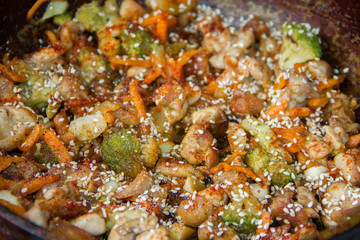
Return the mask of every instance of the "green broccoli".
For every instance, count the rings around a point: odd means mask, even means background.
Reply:
[[[260,203],[254,196],[250,195],[250,196],[246,198],[239,202],[237,201],[233,201],[225,207],[224,213],[221,217],[222,221],[227,223],[236,230],[239,235],[248,235],[256,233],[257,227],[256,222],[259,218],[259,209],[261,205]]]
[[[287,186],[286,185],[291,182],[294,182],[293,176],[297,173],[294,167],[290,165],[283,161],[278,161],[276,162],[271,162],[266,168],[271,178],[271,184],[281,187]]]
[[[126,129],[122,129],[117,131],[112,134],[105,137],[101,147],[102,153],[102,158],[105,163],[107,163],[110,168],[111,169],[118,173],[123,172],[125,176],[131,178],[135,178],[141,169],[143,165],[141,158],[141,145],[137,138],[134,134],[130,133]]]
[[[257,174],[263,173],[264,169],[268,166],[269,162],[272,157],[271,154],[267,153],[263,148],[259,147],[256,148],[251,150],[246,154],[245,159],[245,163]]]
[[[72,19],[71,15],[69,14],[71,13],[64,13],[59,15],[58,15],[53,18],[53,22],[58,25],[61,26],[68,21]]]
[[[111,71],[108,63],[105,57],[99,54],[98,54],[96,50],[90,47],[85,47],[81,48],[77,56],[76,55],[76,60],[78,61],[80,69],[79,70],[80,77],[84,85],[88,86],[96,79],[102,79],[105,74],[104,73]]]
[[[69,5],[67,1],[51,1],[48,5],[42,17],[39,21],[39,23],[40,23],[55,16],[60,16],[58,15],[64,14]]]
[[[147,56],[155,49],[158,44],[154,43],[154,39],[148,31],[138,29],[137,31],[131,32],[130,33],[126,31],[124,32],[120,35],[121,43],[121,49],[123,53],[131,57],[140,57]]]
[[[92,32],[96,32],[100,30],[106,24],[107,20],[107,18],[98,2],[96,1],[91,1],[93,2],[82,5],[80,8],[79,7],[75,15],[75,17],[83,26],[85,30]]]
[[[274,155],[275,154],[280,156],[280,157],[288,162],[292,162],[292,159],[290,154],[282,147],[275,134],[271,129],[269,129],[271,128],[261,121],[253,117],[248,119],[244,119],[240,122],[240,126],[247,131],[257,139],[262,147],[269,153]]]
[[[46,164],[51,163],[49,164],[54,164],[58,163],[58,160],[54,153],[48,144],[42,139],[40,139],[40,140],[36,145],[35,144],[36,148],[35,152],[34,157],[35,155],[34,159],[35,161],[42,164]]]
[[[312,32],[310,30],[305,24],[287,23],[281,26],[282,34],[282,45],[280,51],[279,66],[285,69],[289,68],[296,63],[301,63],[318,58],[322,57],[322,51],[319,37]]]

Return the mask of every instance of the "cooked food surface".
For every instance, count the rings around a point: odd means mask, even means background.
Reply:
[[[348,69],[335,69],[323,60],[319,30],[304,23],[286,23],[278,28],[256,16],[241,16],[238,28],[218,11],[191,1],[173,0],[125,1],[107,0],[102,3],[95,1],[82,5],[71,15],[66,1],[51,1],[42,17],[34,14],[43,1],[39,1],[29,11],[28,18],[33,25],[51,21],[57,26],[45,32],[49,45],[19,59],[3,56],[0,68],[0,204],[38,225],[49,229],[51,237],[61,234],[62,238],[119,240],[124,239],[313,239],[324,229],[332,229],[360,212],[360,134],[355,112],[358,106],[356,99],[343,93],[339,89]]]

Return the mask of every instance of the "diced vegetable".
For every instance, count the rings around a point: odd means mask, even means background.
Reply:
[[[106,58],[96,52],[96,50],[89,47],[83,47],[81,49],[76,57],[76,59],[79,63],[80,68],[79,71],[81,79],[86,86],[87,86],[94,80],[99,78],[99,79],[103,78],[101,77],[106,71],[110,71],[110,69],[107,61]]]
[[[175,223],[171,225],[170,230],[170,238],[173,240],[185,240],[190,238],[197,232],[194,229],[178,223]]]
[[[147,56],[155,49],[158,44],[154,43],[154,40],[150,33],[144,30],[139,29],[134,32],[129,34],[128,32],[125,32],[120,35],[121,43],[121,49],[124,53],[125,54],[130,56],[131,57],[140,57]]]
[[[268,165],[272,156],[263,149],[260,147],[258,147],[254,149],[249,151],[246,155],[246,164],[257,174],[263,172]]]
[[[71,13],[64,13],[59,15],[58,15],[53,18],[53,22],[58,25],[61,26],[68,21],[72,19],[71,15],[69,14]]]
[[[296,63],[301,63],[321,57],[322,53],[319,37],[310,30],[305,24],[288,23],[281,26],[282,33],[282,45],[280,51],[279,66],[285,69],[292,67]]]
[[[279,155],[280,157],[288,162],[292,162],[291,156],[280,144],[275,134],[266,124],[255,118],[252,118],[248,119],[243,119],[240,124],[240,126],[254,136],[257,141],[257,138],[259,142],[262,147],[269,153],[275,156]]]
[[[106,23],[107,19],[102,9],[97,1],[93,1],[93,2],[82,5],[77,11],[75,17],[83,26],[85,30],[87,30],[91,32],[95,32],[100,30]]]
[[[185,0],[155,0],[156,4],[159,8],[160,9],[164,11],[169,11],[170,14],[174,14],[175,15],[190,11],[196,6],[196,0],[189,0],[191,1]]]
[[[44,21],[55,16],[65,13],[65,12],[69,5],[67,1],[51,1],[48,5],[44,14],[40,20],[40,22]]]
[[[294,181],[293,176],[295,176],[296,172],[295,168],[293,166],[289,165],[283,161],[278,161],[268,165],[267,170],[268,171],[271,178],[271,182],[272,184],[280,187],[284,187],[285,186],[289,183]]]
[[[49,164],[54,164],[58,163],[58,160],[54,153],[51,149],[49,145],[43,140],[40,140],[39,143],[36,144],[36,150],[34,156],[35,154],[35,161],[42,164],[46,164],[51,163]]]
[[[142,167],[142,162],[140,157],[141,153],[141,145],[136,136],[129,132],[125,128],[117,131],[112,134],[105,137],[102,146],[102,158],[105,163],[107,163],[110,168],[111,169],[118,173],[123,172],[125,176],[131,178],[135,178],[139,172]]]

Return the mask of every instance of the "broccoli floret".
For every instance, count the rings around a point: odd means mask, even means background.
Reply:
[[[282,159],[287,160],[285,161],[290,162],[292,161],[291,156],[281,145],[279,141],[278,142],[275,133],[270,129],[271,128],[261,121],[255,118],[250,118],[248,119],[243,119],[240,124],[241,127],[247,131],[257,139],[258,139],[260,144],[264,149],[267,152],[271,154],[278,153]]]
[[[128,55],[131,57],[141,57],[149,55],[155,48],[158,44],[154,43],[154,38],[147,31],[139,29],[129,34],[128,32],[124,32],[120,35],[121,43],[121,50],[122,50],[124,54]]]
[[[111,169],[118,173],[123,172],[125,176],[131,178],[135,178],[142,167],[141,152],[141,145],[136,136],[128,132],[125,128],[117,131],[112,134],[105,137],[102,146],[102,158],[105,163],[107,163],[110,168]]]
[[[322,54],[322,50],[320,45],[320,41],[319,37],[303,24],[291,23],[287,23],[281,26],[282,34],[282,45],[280,51],[279,66],[285,69],[289,68],[296,63],[302,63],[316,58],[320,58]]]
[[[256,233],[257,227],[256,222],[259,218],[259,208],[260,204],[258,200],[253,196],[251,195],[245,199],[241,202],[233,201],[228,205],[224,211],[224,213],[221,217],[222,220],[227,223],[236,230],[239,235],[248,235]]]
[[[67,1],[51,1],[48,5],[44,14],[40,20],[39,22],[42,22],[50,18],[63,14],[65,12],[69,5]]]
[[[296,172],[295,168],[292,166],[283,161],[276,161],[278,162],[273,162],[268,165],[267,167],[267,171],[268,171],[271,178],[271,182],[272,184],[280,187],[284,187],[285,186],[289,183],[294,181],[293,177]]]
[[[71,13],[64,13],[59,15],[58,15],[53,18],[53,22],[58,25],[61,26],[68,21],[72,19],[71,15],[69,14]]]
[[[75,15],[75,18],[83,25],[84,29],[89,31],[92,32],[96,32],[102,28],[106,23],[107,19],[101,7],[97,1],[91,1],[93,2],[82,5],[80,8],[79,7]]]
[[[254,149],[249,151],[246,155],[246,164],[257,174],[262,173],[266,167],[267,167],[272,156],[263,149],[260,147],[258,147]]]
[[[34,160],[39,163],[44,164],[49,164],[47,163],[53,164],[57,164],[58,162],[58,160],[54,153],[48,144],[42,139],[36,145],[36,150],[34,156]]]
[[[76,57],[76,59],[78,62],[80,67],[79,71],[80,77],[84,84],[84,85],[88,86],[90,84],[96,79],[102,79],[106,72],[111,70],[106,59],[104,56],[98,54],[95,49],[88,47],[83,47],[81,49]]]

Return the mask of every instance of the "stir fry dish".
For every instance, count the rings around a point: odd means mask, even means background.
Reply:
[[[305,23],[285,22],[281,27],[255,16],[239,17],[239,25],[234,27],[232,19],[222,16],[219,10],[197,4],[195,0],[153,0],[138,2],[134,0],[89,2],[72,11],[67,1],[51,1],[43,5],[45,12],[37,11],[44,1],[38,0],[28,12],[28,21],[37,26],[47,23],[53,26],[45,31],[43,47],[20,58],[11,58],[6,53],[0,66],[0,204],[36,224],[49,230],[49,239],[160,239],[184,240],[189,239],[313,239],[323,230],[334,228],[360,212],[360,134],[355,112],[358,106],[356,99],[341,92],[339,88],[348,70],[332,68],[323,60],[319,30]]]

